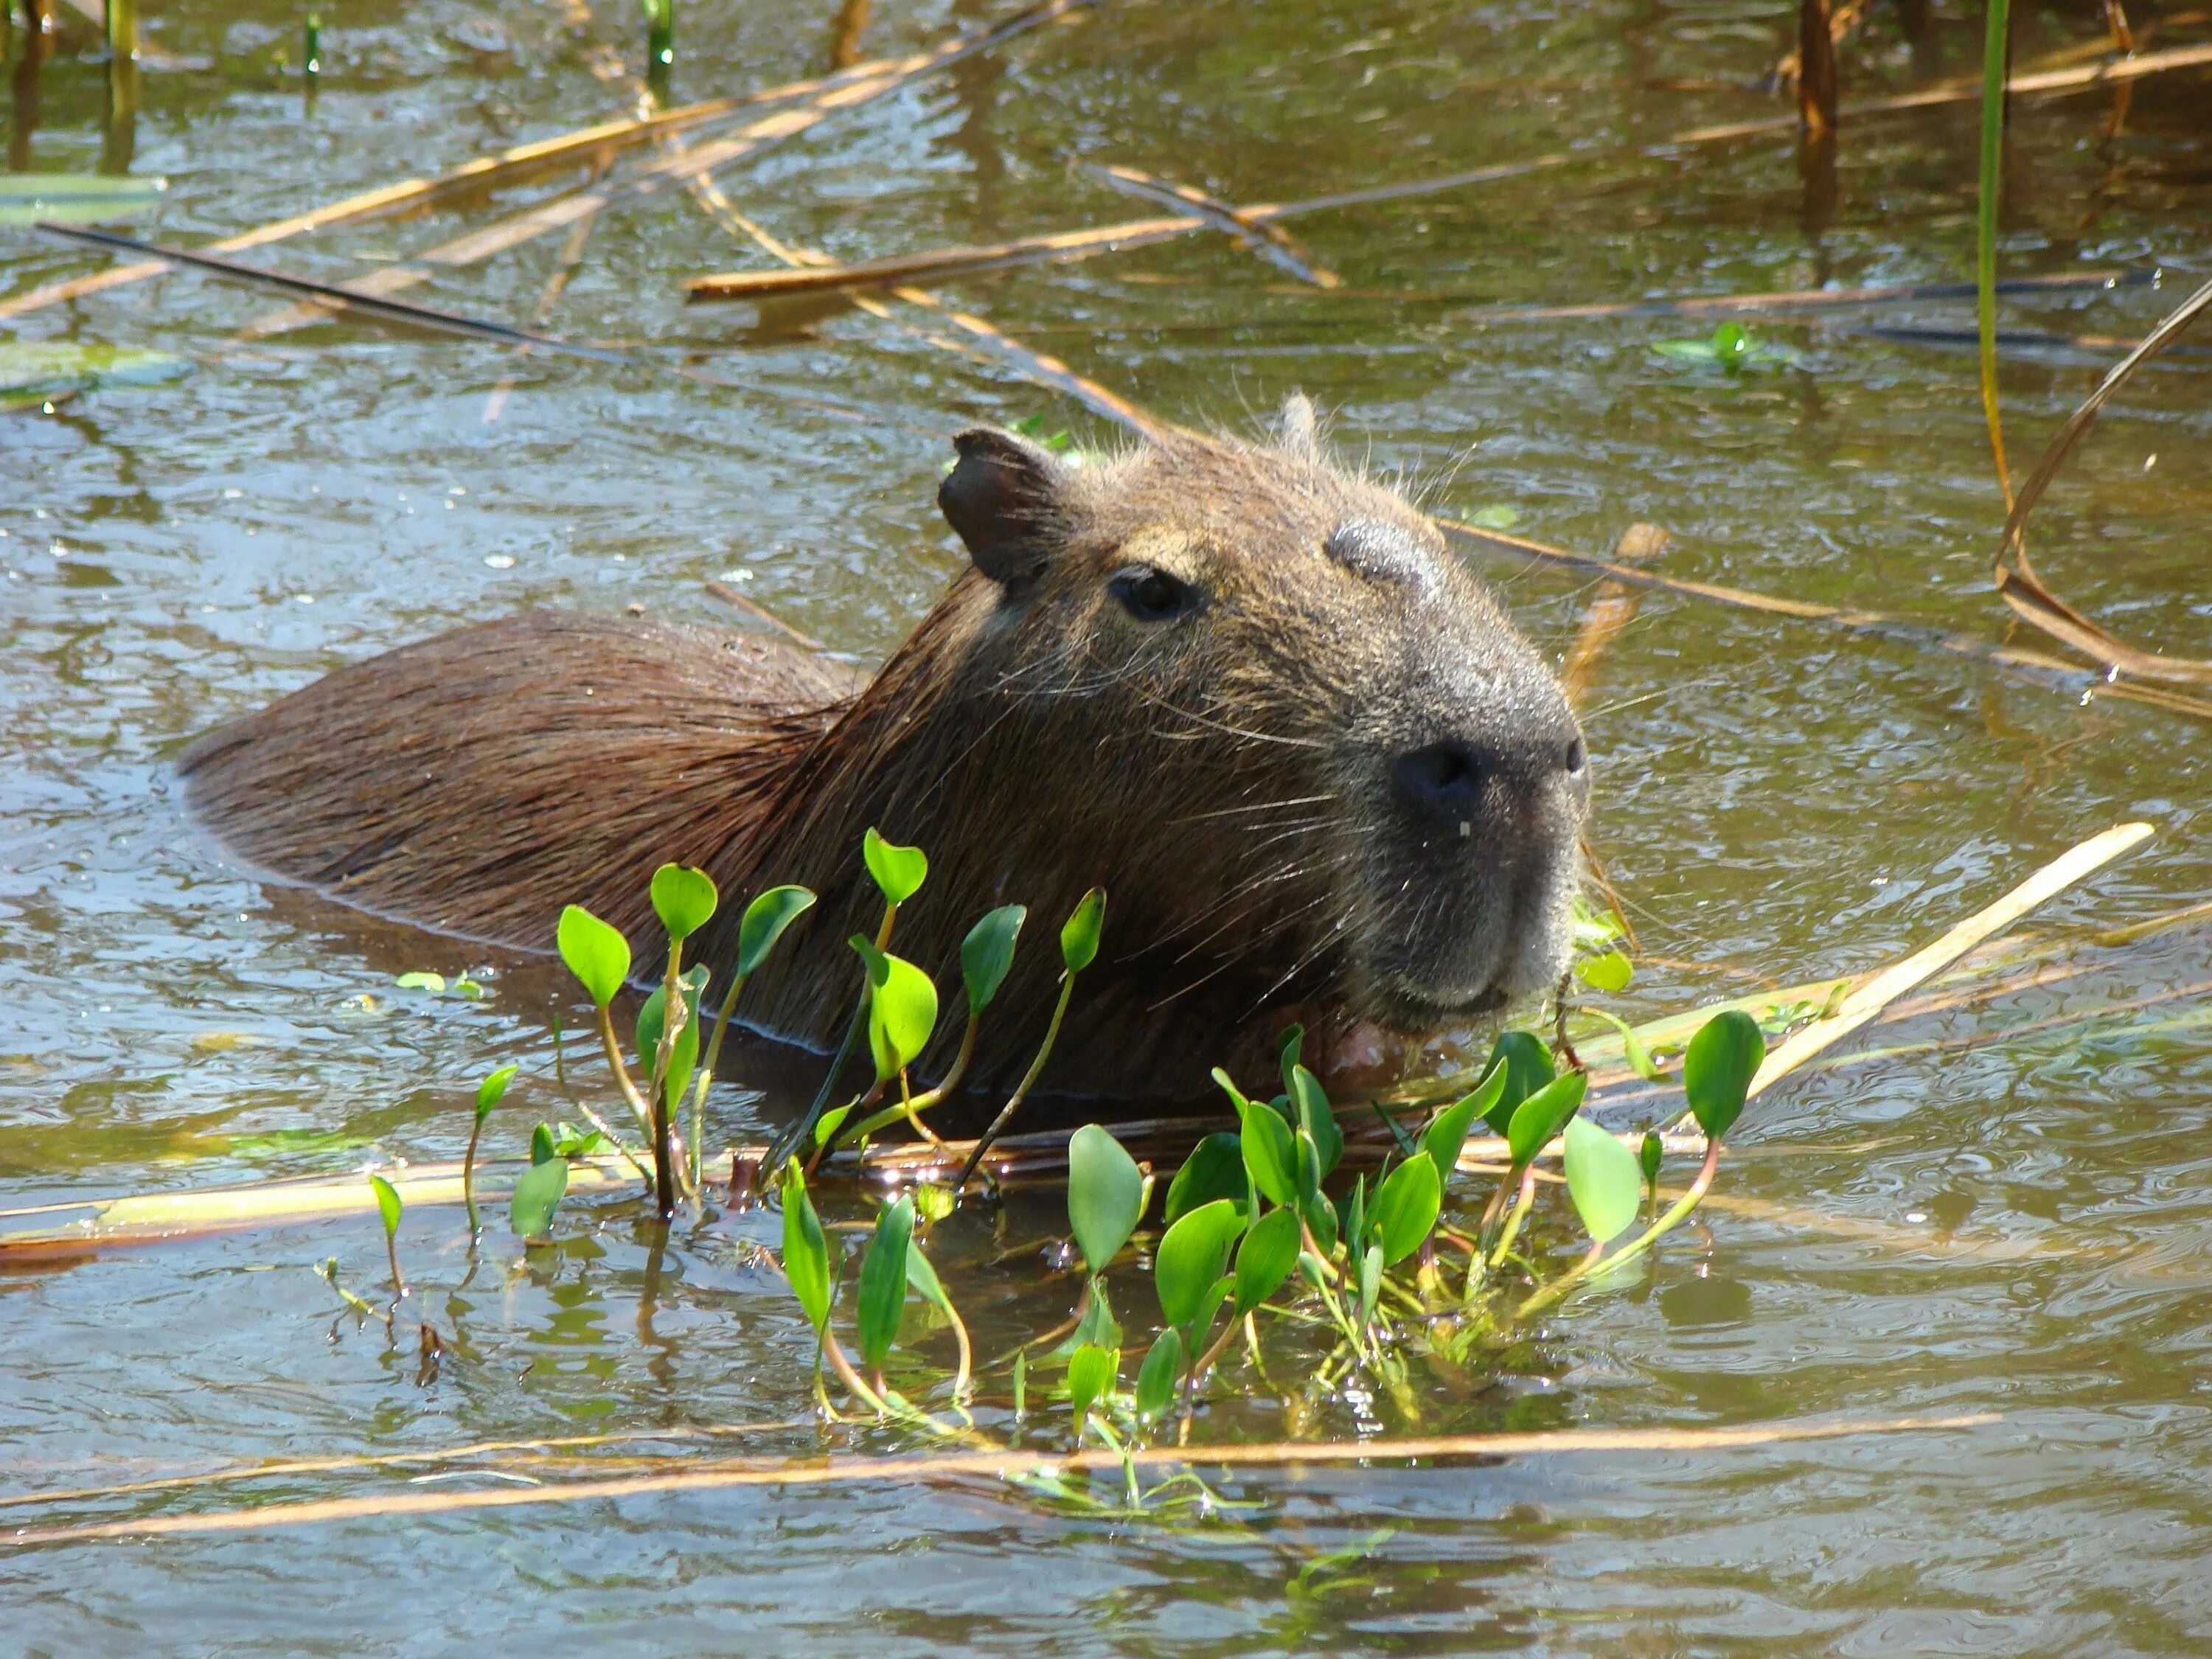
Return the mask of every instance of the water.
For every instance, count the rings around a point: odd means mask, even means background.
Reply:
[[[2208,1627],[2208,1048],[2190,996],[1996,1042],[2003,1029],[2170,994],[2206,976],[2203,930],[2070,952],[2077,978],[1881,1030],[1854,1047],[1960,1042],[1810,1075],[1758,1106],[1722,1190],[1768,1208],[1712,1211],[1630,1286],[1574,1303],[1471,1400],[1420,1383],[1430,1427],[1724,1426],[1829,1413],[1999,1412],[2000,1424],[1920,1439],[1245,1476],[1224,1489],[1263,1508],[1205,1527],[1085,1520],[982,1486],[743,1491],[0,1554],[11,1650],[436,1651],[579,1639],[592,1651],[1348,1651],[2165,1653],[2202,1650]],[[684,308],[681,277],[758,262],[674,193],[605,216],[549,326],[570,336],[685,343],[739,389],[347,324],[225,348],[270,301],[186,274],[14,322],[11,337],[146,346],[207,360],[187,380],[1,421],[0,1204],[26,1204],[459,1153],[476,1079],[512,1058],[526,1112],[550,1111],[549,974],[246,881],[190,835],[166,769],[186,738],[337,664],[460,621],[556,604],[726,620],[699,585],[720,574],[864,665],[886,653],[958,567],[929,501],[947,433],[979,417],[1106,429],[1066,401],[859,313],[759,331],[744,309]],[[1964,326],[1955,302],[1753,325],[1802,365],[1734,377],[1653,353],[1711,321],[1644,317],[1482,325],[1482,307],[1957,277],[1972,266],[1972,114],[1964,107],[1847,125],[1833,210],[1810,200],[1787,137],[1647,153],[1674,131],[1776,111],[1753,85],[1787,43],[1786,8],[1783,6],[1114,8],[902,90],[724,178],[732,199],[783,237],[856,258],[1149,214],[1067,171],[1079,158],[1146,168],[1254,202],[1577,149],[1571,168],[1294,225],[1346,290],[1310,294],[1215,238],[948,288],[959,303],[1170,418],[1240,425],[1300,388],[1333,410],[1339,440],[1460,514],[1510,505],[1528,534],[1596,550],[1638,519],[1674,530],[1669,572],[2002,635],[1985,568],[2000,516],[1967,352],[1866,333],[1863,324]],[[2139,919],[2211,896],[2203,726],[1887,643],[1656,595],[1601,663],[1589,713],[1604,856],[1646,947],[1626,1013],[1875,965],[1913,946],[2081,836],[2139,816],[2158,839],[2038,919],[2055,929]],[[451,1352],[438,1377],[340,1314],[313,1263],[366,1289],[382,1270],[370,1221],[268,1231],[0,1277],[0,1486],[34,1492],[289,1459],[700,1424],[791,1425],[810,1413],[804,1322],[738,1217],[653,1253],[629,1208],[598,1200],[526,1267],[495,1225],[472,1273],[450,1211],[410,1216],[399,1247]],[[643,46],[634,11],[611,3],[476,13],[440,3],[329,15],[315,105],[268,65],[297,27],[288,7],[180,5],[146,20],[146,44],[204,65],[147,73],[133,167],[171,179],[156,234],[202,240],[618,112]],[[2004,254],[2008,274],[2162,264],[2163,288],[2051,294],[2007,307],[2008,328],[2139,334],[2212,258],[2199,79],[2144,82],[2114,137],[2112,94],[2020,106]],[[2130,638],[2183,653],[2205,650],[2203,371],[2183,359],[2130,386],[2039,514],[2034,554],[2063,592]],[[1058,1321],[1075,1288],[1046,1265],[1053,1206],[954,1220],[936,1248],[987,1356]],[[678,97],[816,73],[830,49],[826,6],[699,3],[680,10]],[[1980,19],[1943,6],[1917,53],[1882,10],[1844,52],[1847,101],[1972,67]],[[36,131],[10,128],[18,163],[88,171],[101,160],[104,69],[68,52],[45,66]],[[356,226],[257,255],[295,273],[340,277],[457,235],[532,193],[419,220]],[[11,1525],[422,1488],[386,1470],[7,1511]],[[2023,460],[2095,380],[2101,358],[2042,351],[2007,360],[2008,434]],[[455,310],[526,319],[555,257],[545,241],[417,291]],[[819,1448],[805,1422],[714,1447],[636,1440],[505,1467],[526,1477],[629,1470],[636,1459]],[[1564,650],[1590,596],[1581,580],[1500,564],[1491,574],[1528,629]],[[793,1085],[750,1054],[713,1127],[738,1139],[784,1120]],[[95,258],[6,231],[0,293],[95,267]],[[932,3],[874,19],[862,50],[886,54],[934,41],[975,7]],[[2023,17],[2021,63],[2096,38],[2095,7]],[[1284,1431],[1266,1390],[1200,1425],[1220,1438]],[[405,969],[479,970],[483,1000],[396,992]],[[1310,1431],[1358,1429],[1340,1401]]]

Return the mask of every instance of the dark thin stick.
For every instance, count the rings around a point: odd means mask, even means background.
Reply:
[[[1801,132],[1809,140],[1832,137],[1838,125],[1838,76],[1828,0],[1801,0],[1799,13],[1799,39],[1796,88]]]
[[[1342,280],[1332,271],[1310,264],[1293,241],[1279,227],[1193,187],[1125,167],[1086,166],[1084,171],[1118,191],[1193,214],[1230,235],[1237,245],[1261,255],[1300,281],[1321,289],[1340,288]]]
[[[109,252],[127,253],[195,269],[231,282],[267,289],[379,319],[489,341],[606,362],[625,362],[624,354],[605,348],[581,344],[502,324],[406,301],[357,294],[337,285],[261,269],[222,257],[148,242],[113,233],[40,221],[33,228],[57,239]]]

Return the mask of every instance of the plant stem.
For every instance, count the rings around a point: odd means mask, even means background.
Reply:
[[[609,1007],[602,1006],[597,1010],[598,1026],[604,1049],[621,1093],[633,1112],[641,1133],[649,1138],[653,1132],[653,1113],[628,1071],[612,1023]]]
[[[693,1092],[691,1109],[691,1137],[695,1185],[703,1179],[703,1110],[709,1087],[716,1071],[720,1048],[736,1003],[749,975],[740,975],[733,978],[719,1009],[714,1028],[704,1055]]]
[[[1705,1159],[1692,1184],[1669,1210],[1634,1241],[1601,1262],[1590,1256],[1552,1285],[1540,1288],[1516,1308],[1513,1316],[1517,1321],[1557,1301],[1598,1265],[1614,1266],[1638,1256],[1687,1217],[1697,1206],[1712,1184],[1723,1145],[1717,1140],[1708,1141]]]
[[[1532,1206],[1535,1183],[1534,1170],[1532,1166],[1525,1170],[1514,1206],[1487,1260],[1487,1266],[1493,1270],[1503,1261]]]
[[[971,1014],[958,1052],[951,1068],[939,1084],[897,1108],[886,1109],[841,1132],[836,1145],[842,1146],[866,1138],[902,1118],[910,1118],[935,1106],[957,1090],[972,1059],[980,1022],[976,1015]],[[918,1121],[913,1125],[925,1138],[936,1144],[938,1137]]]
[[[396,1251],[396,1231],[386,1231],[387,1256],[392,1280],[397,1297],[403,1300],[409,1293],[409,1289],[402,1275]]]
[[[1981,396],[1996,467],[2006,508],[2009,514],[2014,498],[2003,441],[1996,381],[1996,241],[2002,184],[2006,95],[2009,56],[2009,0],[1987,0],[1982,94],[1977,249],[1977,306]]]
[[[843,1039],[808,1109],[771,1146],[767,1167],[779,1168],[812,1132],[859,1044],[866,1028],[870,994],[866,974],[863,969],[861,989]],[[887,903],[876,936],[875,947],[879,952],[889,949],[898,906]]]
[[[1076,975],[1070,971],[1063,973],[1060,992],[1037,1054],[1012,1097],[977,1142],[952,1187],[956,1195],[961,1192],[981,1163],[990,1145],[1005,1130],[1042,1073],[1054,1047],[1072,997]]]
[[[478,1114],[474,1120],[464,1160],[463,1183],[465,1202],[471,1239],[475,1238],[481,1230],[473,1190],[474,1170],[482,1129],[486,1114]]]

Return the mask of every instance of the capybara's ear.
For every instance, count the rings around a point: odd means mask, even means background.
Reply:
[[[963,431],[954,439],[959,459],[940,484],[937,499],[942,514],[968,547],[977,568],[1002,585],[1035,575],[1049,557],[1062,520],[1061,500],[1070,476],[1068,466],[1040,446],[1002,428],[979,427]]]

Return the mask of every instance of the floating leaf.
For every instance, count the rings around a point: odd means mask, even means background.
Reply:
[[[971,1016],[977,1015],[994,999],[1010,969],[1014,956],[1018,937],[1026,916],[1026,906],[1012,904],[992,910],[976,922],[965,937],[961,948],[963,975]]]
[[[1166,1230],[1155,1252],[1155,1286],[1166,1324],[1188,1328],[1207,1304],[1226,1262],[1231,1246],[1244,1224],[1232,1203],[1216,1200],[1186,1214]]]
[[[1555,1073],[1549,1052],[1540,1039],[1526,1031],[1510,1031],[1500,1035],[1494,1046],[1486,1069],[1495,1069],[1502,1061],[1505,1069],[1505,1085],[1494,1103],[1485,1110],[1485,1118],[1494,1132],[1502,1136],[1506,1135],[1513,1114],[1527,1097],[1553,1080]]]
[[[388,1241],[394,1237],[400,1222],[403,1206],[400,1195],[392,1183],[383,1176],[372,1173],[366,1177],[374,1194],[383,1227]]]
[[[1301,1065],[1292,1065],[1290,1073],[1290,1093],[1297,1127],[1310,1137],[1316,1152],[1316,1182],[1325,1180],[1340,1160],[1344,1139],[1328,1097],[1313,1073]]]
[[[1118,1376],[1121,1355],[1118,1348],[1088,1343],[1077,1349],[1070,1359],[1067,1375],[1073,1412],[1079,1432],[1094,1404],[1109,1393]]]
[[[1559,1131],[1581,1104],[1587,1087],[1587,1074],[1572,1071],[1544,1085],[1516,1108],[1506,1133],[1513,1164],[1517,1168],[1526,1166]]]
[[[872,827],[866,831],[863,841],[864,862],[888,903],[896,906],[910,898],[925,880],[927,871],[927,858],[921,848],[899,846],[889,842]]]
[[[1683,1061],[1683,1084],[1692,1110],[1708,1139],[1722,1139],[1743,1109],[1749,1086],[1765,1055],[1765,1039],[1755,1019],[1741,1010],[1727,1010],[1706,1023],[1689,1042]]]
[[[761,894],[748,905],[740,923],[738,957],[734,972],[738,976],[748,976],[760,967],[791,923],[816,903],[816,894],[802,885],[777,885]]]
[[[434,972],[416,971],[398,975],[393,981],[398,988],[426,990],[434,994],[442,994],[447,988],[447,982],[442,975]]]
[[[25,404],[110,387],[149,386],[188,374],[194,366],[188,361],[167,354],[100,345],[82,345],[58,343],[0,343],[0,401]]]
[[[517,1236],[526,1240],[546,1237],[556,1210],[566,1192],[569,1173],[568,1161],[556,1156],[533,1164],[517,1181],[510,1197],[508,1210],[510,1225]]]
[[[1708,365],[1729,370],[1786,367],[1802,362],[1802,354],[1790,346],[1755,339],[1740,324],[1730,322],[1721,324],[1711,337],[1700,339],[1675,339],[1655,343],[1654,351],[1674,361]]]
[[[1122,1146],[1103,1127],[1092,1122],[1074,1132],[1068,1146],[1068,1212],[1073,1234],[1090,1273],[1101,1273],[1118,1253],[1140,1219],[1146,1191],[1143,1173]]]
[[[672,941],[683,941],[712,918],[719,901],[715,883],[702,869],[671,863],[660,865],[651,878],[649,892],[653,906]]]
[[[1195,1146],[1170,1185],[1164,1215],[1164,1224],[1171,1224],[1189,1211],[1218,1198],[1231,1201],[1241,1210],[1249,1206],[1250,1186],[1243,1158],[1240,1138],[1229,1131],[1209,1133]]]
[[[1280,1207],[1262,1216],[1245,1234],[1237,1253],[1235,1275],[1235,1309],[1239,1316],[1249,1312],[1274,1293],[1294,1269],[1303,1243],[1297,1215]]]
[[[1613,1136],[1577,1117],[1566,1125],[1564,1165],[1570,1196],[1594,1243],[1603,1245],[1624,1231],[1634,1219],[1642,1183],[1637,1156]]]
[[[1605,994],[1614,994],[1626,989],[1633,978],[1633,966],[1629,957],[1622,951],[1613,950],[1580,958],[1575,964],[1575,975],[1594,989]]]
[[[620,932],[580,905],[570,904],[562,909],[556,929],[556,942],[562,959],[599,1008],[605,1008],[626,981],[632,957],[627,940]]]
[[[781,1182],[783,1212],[783,1261],[787,1277],[810,1322],[818,1333],[826,1327],[830,1309],[831,1275],[826,1235],[808,1194],[799,1162],[795,1158],[787,1163]]]
[[[1386,1265],[1394,1264],[1415,1252],[1431,1233],[1440,1212],[1443,1189],[1436,1165],[1428,1157],[1418,1157],[1401,1163],[1382,1182],[1372,1202],[1373,1223]]]
[[[1422,1148],[1437,1170],[1441,1184],[1456,1170],[1456,1163],[1474,1122],[1492,1112],[1508,1085],[1508,1067],[1502,1063],[1495,1064],[1477,1088],[1437,1114],[1422,1134]]]
[[[867,963],[871,987],[867,1022],[868,1035],[878,1082],[886,1083],[896,1078],[925,1048],[935,1028],[939,1008],[934,982],[921,969],[902,958],[877,950],[861,936],[854,935],[850,942]]]
[[[871,1369],[879,1369],[897,1338],[902,1325],[908,1282],[906,1256],[911,1242],[914,1212],[910,1200],[903,1199],[883,1209],[859,1273],[855,1312],[858,1340],[864,1359]]]
[[[67,224],[94,223],[131,216],[152,208],[167,187],[167,179],[152,176],[25,173],[0,175],[0,226],[27,226],[42,220]]]
[[[1496,530],[1510,530],[1519,521],[1521,515],[1518,510],[1510,504],[1492,503],[1479,507],[1468,516],[1467,522],[1479,528]]]
[[[1186,1364],[1186,1351],[1180,1331],[1171,1327],[1160,1334],[1147,1352],[1139,1370],[1135,1389],[1135,1409],[1139,1415],[1149,1419],[1158,1417],[1169,1408]]]

